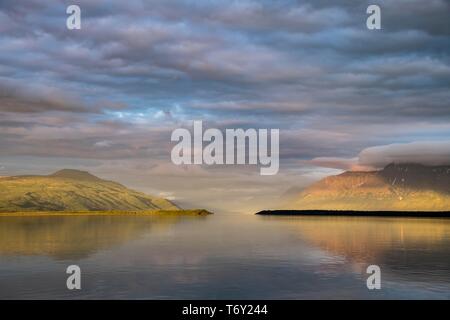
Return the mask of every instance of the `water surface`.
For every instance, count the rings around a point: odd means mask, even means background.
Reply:
[[[216,214],[208,217],[108,216],[23,217],[0,217],[0,299],[7,299],[79,298],[116,299],[334,299],[384,298],[407,299],[429,298],[450,299],[450,219],[350,217],[267,217],[251,215]],[[66,290],[66,267],[73,264],[79,265],[82,271],[82,289],[78,291]],[[366,288],[366,267],[372,264],[380,265],[382,273],[382,289],[374,291]]]

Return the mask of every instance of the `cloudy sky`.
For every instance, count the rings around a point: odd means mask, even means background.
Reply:
[[[276,205],[279,196],[290,190],[303,187],[324,176],[347,170],[364,170],[380,168],[390,162],[449,163],[450,156],[450,0],[330,1],[320,0],[298,1],[203,1],[161,0],[157,1],[119,0],[109,1],[0,0],[0,175],[45,174],[63,168],[83,169],[143,191],[171,198],[186,206],[201,206],[225,211],[252,210]],[[280,172],[275,176],[259,176],[259,168],[252,166],[175,166],[170,162],[171,133],[175,128],[191,126],[193,120],[203,120],[206,127],[221,128],[280,128]],[[382,30],[366,29],[366,9],[370,3],[381,6]],[[71,3],[81,6],[82,30],[68,30],[66,9]]]

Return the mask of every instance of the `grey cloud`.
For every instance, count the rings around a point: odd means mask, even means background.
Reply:
[[[97,101],[86,102],[75,93],[55,87],[51,87],[38,84],[26,85],[22,84],[17,81],[2,81],[0,78],[0,112],[21,113],[59,112],[66,113],[85,113],[98,114],[102,113],[106,110],[119,110],[127,108],[127,105],[121,102],[112,101],[102,98],[98,98]],[[67,114],[62,116],[67,117]]]
[[[354,158],[324,157],[318,157],[305,162],[309,164],[320,167],[357,171],[364,170],[374,170],[383,168],[389,164],[394,163],[400,164],[415,163],[426,165],[450,165],[450,141],[416,141],[408,143],[400,143],[370,147],[363,150]]]
[[[39,86],[17,87],[16,84],[5,82],[0,82],[0,111],[6,112],[23,113],[32,113],[50,111],[83,112],[99,112],[95,108],[85,105],[77,98],[54,88],[42,87]]]
[[[416,68],[417,61],[413,60],[407,75],[393,76],[392,71],[382,72],[386,53],[400,54],[413,51],[426,56],[440,54],[435,63],[448,68],[448,60],[443,59],[442,50],[448,50],[448,41],[418,28],[387,29],[379,33],[369,33],[364,27],[365,15],[365,1],[355,7],[354,3],[306,2],[301,4],[291,1],[277,3],[256,1],[192,3],[183,1],[128,2],[126,6],[119,2],[112,2],[107,6],[99,6],[87,1],[81,1],[87,20],[84,28],[77,33],[60,32],[56,25],[46,30],[49,46],[41,47],[40,52],[52,58],[54,74],[76,83],[83,82],[132,94],[148,99],[171,97],[185,99],[205,99],[205,103],[225,98],[252,99],[260,92],[267,92],[266,99],[280,89],[287,90],[290,95],[303,89],[306,93],[345,85],[354,87],[356,92],[370,87],[382,94],[379,90],[417,87],[423,85],[432,87],[449,85],[449,73],[440,73]],[[351,54],[359,51],[360,65],[374,65],[371,70],[352,65]],[[436,14],[446,7],[442,1],[435,1],[426,11]],[[320,26],[317,32],[304,32],[304,23]],[[286,36],[293,36],[304,39],[297,43],[286,41]],[[385,10],[404,15],[396,6],[390,5]],[[54,16],[56,11],[48,9],[38,12]],[[390,65],[402,65],[402,56]],[[43,27],[36,16],[36,28]],[[416,8],[411,2],[400,5]]]
[[[390,163],[410,163],[412,162],[427,165],[450,165],[450,141],[418,141],[404,144],[394,144],[383,146],[372,147],[364,150],[359,154],[359,164],[378,168],[383,167]]]
[[[16,87],[0,84],[0,111],[23,113],[29,112],[56,111],[79,112],[88,112],[89,110],[87,106],[83,105],[80,101],[76,101],[73,97],[69,98],[56,90],[52,90],[48,88],[40,88],[40,90],[33,89],[29,90],[21,90]]]

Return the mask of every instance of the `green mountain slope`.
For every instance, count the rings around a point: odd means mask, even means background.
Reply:
[[[37,211],[86,211],[133,210],[179,210],[177,206],[168,200],[148,195],[129,189],[118,183],[101,179],[83,171],[64,169],[48,176],[26,176],[0,177],[0,212]]]
[[[297,195],[294,200],[286,207],[290,209],[307,210],[388,210],[419,211],[450,211],[450,166],[426,166],[414,164],[392,164],[379,171],[365,172],[345,172],[339,175],[328,177],[314,184]]]

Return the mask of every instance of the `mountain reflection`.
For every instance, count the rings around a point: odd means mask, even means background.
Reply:
[[[386,218],[346,217],[316,217],[312,218],[302,217],[296,219],[286,218],[293,221],[298,235],[311,244],[331,254],[343,257],[349,261],[357,271],[365,273],[365,268],[371,264],[379,264],[386,271],[394,273],[400,273],[404,270],[408,270],[408,274],[415,273],[416,280],[431,281],[435,276],[437,280],[447,276],[441,272],[446,272],[450,267],[450,260],[443,264],[443,258],[450,256],[450,221],[443,219]]]
[[[57,259],[77,259],[84,258],[98,251],[114,247],[139,238],[149,232],[164,231],[187,217],[164,216],[59,216],[55,217],[0,217],[0,255],[47,255]],[[194,219],[202,219],[200,216]]]

